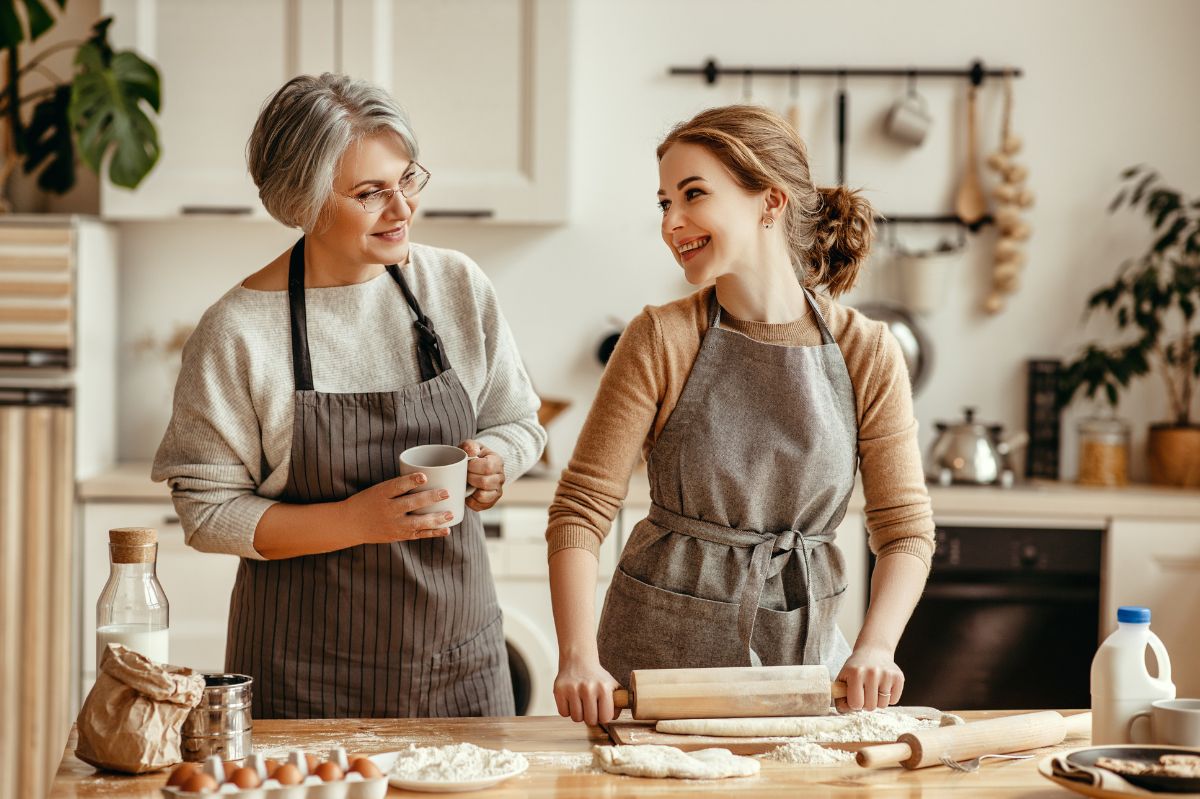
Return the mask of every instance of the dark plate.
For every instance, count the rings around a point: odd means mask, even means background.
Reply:
[[[1137,746],[1112,746],[1091,748],[1073,752],[1066,756],[1066,760],[1073,765],[1094,768],[1097,760],[1102,757],[1107,757],[1151,763],[1158,763],[1160,756],[1166,754],[1180,754],[1200,756],[1200,750],[1181,747]],[[1200,793],[1200,778],[1170,777],[1165,776],[1131,775],[1121,773],[1120,776],[1133,785],[1155,792],[1184,793]]]

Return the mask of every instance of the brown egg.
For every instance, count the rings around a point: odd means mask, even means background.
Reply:
[[[367,758],[363,757],[359,757],[354,759],[350,764],[349,771],[359,773],[365,779],[376,779],[382,777],[382,773],[375,763]]]
[[[271,778],[276,770],[280,767],[279,761],[267,757],[263,762],[264,767],[267,778]]]
[[[321,761],[319,757],[310,753],[305,753],[305,758],[307,765],[307,774],[313,774]]]
[[[335,762],[324,762],[317,766],[313,773],[324,782],[331,782],[341,780],[344,775],[340,767]]]
[[[208,793],[216,791],[218,786],[217,781],[209,775],[201,772],[197,772],[190,777],[180,786],[182,791],[190,793]]]
[[[176,787],[180,786],[201,769],[198,763],[182,763],[173,770],[166,784],[167,786]]]
[[[228,778],[228,782],[232,783],[241,789],[250,789],[259,787],[261,783],[257,774],[254,770],[248,767],[240,767],[232,771]]]
[[[274,773],[272,777],[282,785],[295,785],[300,784],[304,779],[297,768],[290,764],[282,764]]]

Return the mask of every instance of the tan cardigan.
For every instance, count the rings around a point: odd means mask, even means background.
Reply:
[[[711,286],[670,304],[645,308],[626,328],[611,358],[569,464],[562,474],[550,512],[546,535],[549,555],[566,548],[584,548],[596,555],[628,491],[629,478],[639,458],[646,458],[665,426],[683,390],[707,327]],[[905,552],[931,564],[934,524],[920,456],[909,381],[899,345],[883,323],[874,321],[820,294],[817,303],[845,359],[854,390],[858,428],[858,449],[870,550],[878,556]],[[741,321],[722,313],[722,326],[769,344],[813,346],[821,343],[819,327],[810,310],[801,320],[780,324]]]

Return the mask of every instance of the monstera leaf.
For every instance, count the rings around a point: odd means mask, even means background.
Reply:
[[[27,35],[23,24],[17,12],[17,0],[0,0],[0,49],[10,48],[26,40],[34,41],[53,26],[55,20],[41,0],[20,0],[24,7],[29,30]],[[66,0],[55,0],[60,10],[65,6]]]
[[[27,174],[33,173],[45,162],[47,163],[38,176],[37,184],[42,190],[61,194],[70,190],[75,184],[75,152],[68,112],[71,95],[70,85],[57,86],[53,95],[39,102],[25,131],[24,160],[23,171]]]
[[[72,85],[68,111],[71,128],[76,132],[80,156],[89,167],[100,174],[103,163],[108,157],[108,177],[115,185],[134,189],[154,167],[160,152],[155,126],[143,109],[143,103],[157,113],[160,107],[160,81],[157,69],[130,51],[115,52],[107,45],[107,27],[111,19],[97,24],[92,40],[81,46],[76,56],[76,72]]]

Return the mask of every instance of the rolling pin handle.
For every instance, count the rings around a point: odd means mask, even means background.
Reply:
[[[856,756],[856,763],[865,768],[875,768],[900,764],[912,757],[912,749],[908,743],[894,743],[867,747],[860,750]]]
[[[614,710],[628,709],[632,707],[631,699],[629,691],[625,689],[616,689],[613,693],[613,700]]]
[[[1092,727],[1092,716],[1091,712],[1084,712],[1071,715],[1066,717],[1066,737],[1079,736],[1090,736]]]
[[[847,687],[845,681],[833,681],[830,688],[831,698],[833,700],[845,698],[847,694]]]

